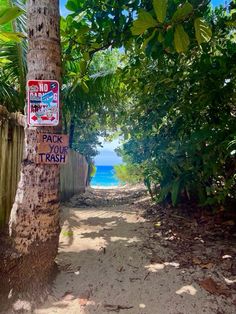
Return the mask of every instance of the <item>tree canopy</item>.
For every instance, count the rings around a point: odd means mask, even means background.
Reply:
[[[140,174],[150,191],[155,187],[153,197],[158,201],[169,201],[176,205],[180,200],[187,199],[205,205],[232,203],[235,199],[236,110],[235,106],[236,44],[235,29],[236,7],[235,0],[226,8],[222,7],[212,10],[208,0],[197,1],[165,0],[116,0],[92,0],[68,0],[66,6],[70,13],[61,19],[61,28],[63,71],[63,81],[62,90],[64,131],[70,134],[70,147],[84,154],[90,163],[96,154],[100,135],[106,136],[111,131],[124,136],[124,145],[119,150],[127,165],[127,171]],[[26,39],[18,43],[12,41],[2,44],[0,54],[1,65],[0,70],[0,101],[12,110],[22,107],[24,100]],[[17,27],[12,31],[24,33],[23,15],[16,20]],[[124,166],[121,171],[124,178]]]

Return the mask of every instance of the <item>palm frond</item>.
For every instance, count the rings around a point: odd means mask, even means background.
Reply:
[[[10,28],[11,31],[22,33],[24,37],[21,41],[17,43],[12,41],[7,43],[2,44],[0,48],[0,83],[1,81],[0,100],[2,105],[6,105],[10,111],[15,110],[22,110],[24,106],[25,97],[26,89],[26,82],[27,64],[26,60],[27,50],[26,27],[26,14],[24,13],[11,23]],[[18,6],[22,10],[26,13],[25,2],[24,0],[13,0],[9,1],[5,1],[4,5]],[[12,97],[11,103],[9,102]],[[4,96],[6,98],[4,101]]]

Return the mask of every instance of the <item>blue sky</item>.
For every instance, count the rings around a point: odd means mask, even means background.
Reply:
[[[100,147],[99,150],[99,154],[95,157],[94,162],[95,160],[95,165],[99,165],[103,166],[106,165],[113,166],[117,164],[121,164],[122,163],[122,159],[114,152],[114,149],[118,147],[120,144],[120,143],[119,139],[116,139],[111,142],[104,142],[102,138],[99,139],[103,142],[103,147]]]
[[[226,1],[222,0],[213,0],[211,1],[213,5],[213,6],[217,6],[221,4],[225,4]],[[229,3],[231,1],[228,0],[227,2]]]
[[[112,150],[112,146],[109,150],[105,149],[102,149],[99,153],[94,159],[95,165],[98,166],[112,166],[123,163],[122,162],[122,159],[118,156],[117,155],[113,149]]]
[[[65,16],[69,11],[65,8],[65,4],[67,3],[67,0],[60,0],[60,9],[61,15]]]
[[[70,12],[65,8],[65,3],[66,5],[67,0],[60,0],[60,7],[61,15],[65,16],[66,15]],[[212,0],[213,7],[214,6],[216,6],[220,4],[225,4],[226,1],[225,0]],[[230,0],[229,0],[227,1],[229,4]]]

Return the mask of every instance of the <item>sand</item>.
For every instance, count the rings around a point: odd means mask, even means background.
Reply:
[[[141,191],[134,189],[117,188],[108,190],[100,189],[90,190],[87,204],[83,207],[77,196],[62,207],[63,221],[60,239],[60,247],[57,261],[60,271],[53,283],[52,291],[46,303],[33,311],[37,314],[81,314],[88,314],[92,313],[101,314],[109,313],[142,314],[169,314],[234,313],[235,308],[230,307],[223,297],[210,294],[195,282],[192,269],[180,269],[178,261],[168,259],[167,248],[160,247],[162,254],[166,258],[165,262],[155,263],[150,262],[150,251],[145,246],[150,223],[143,218],[139,203],[148,197]],[[96,199],[100,196],[100,203],[96,203]]]

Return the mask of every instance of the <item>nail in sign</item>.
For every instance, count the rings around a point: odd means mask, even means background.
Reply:
[[[29,80],[27,83],[27,90],[28,108],[27,119],[28,125],[33,126],[54,126],[58,125],[59,121],[59,82],[52,80]]]

